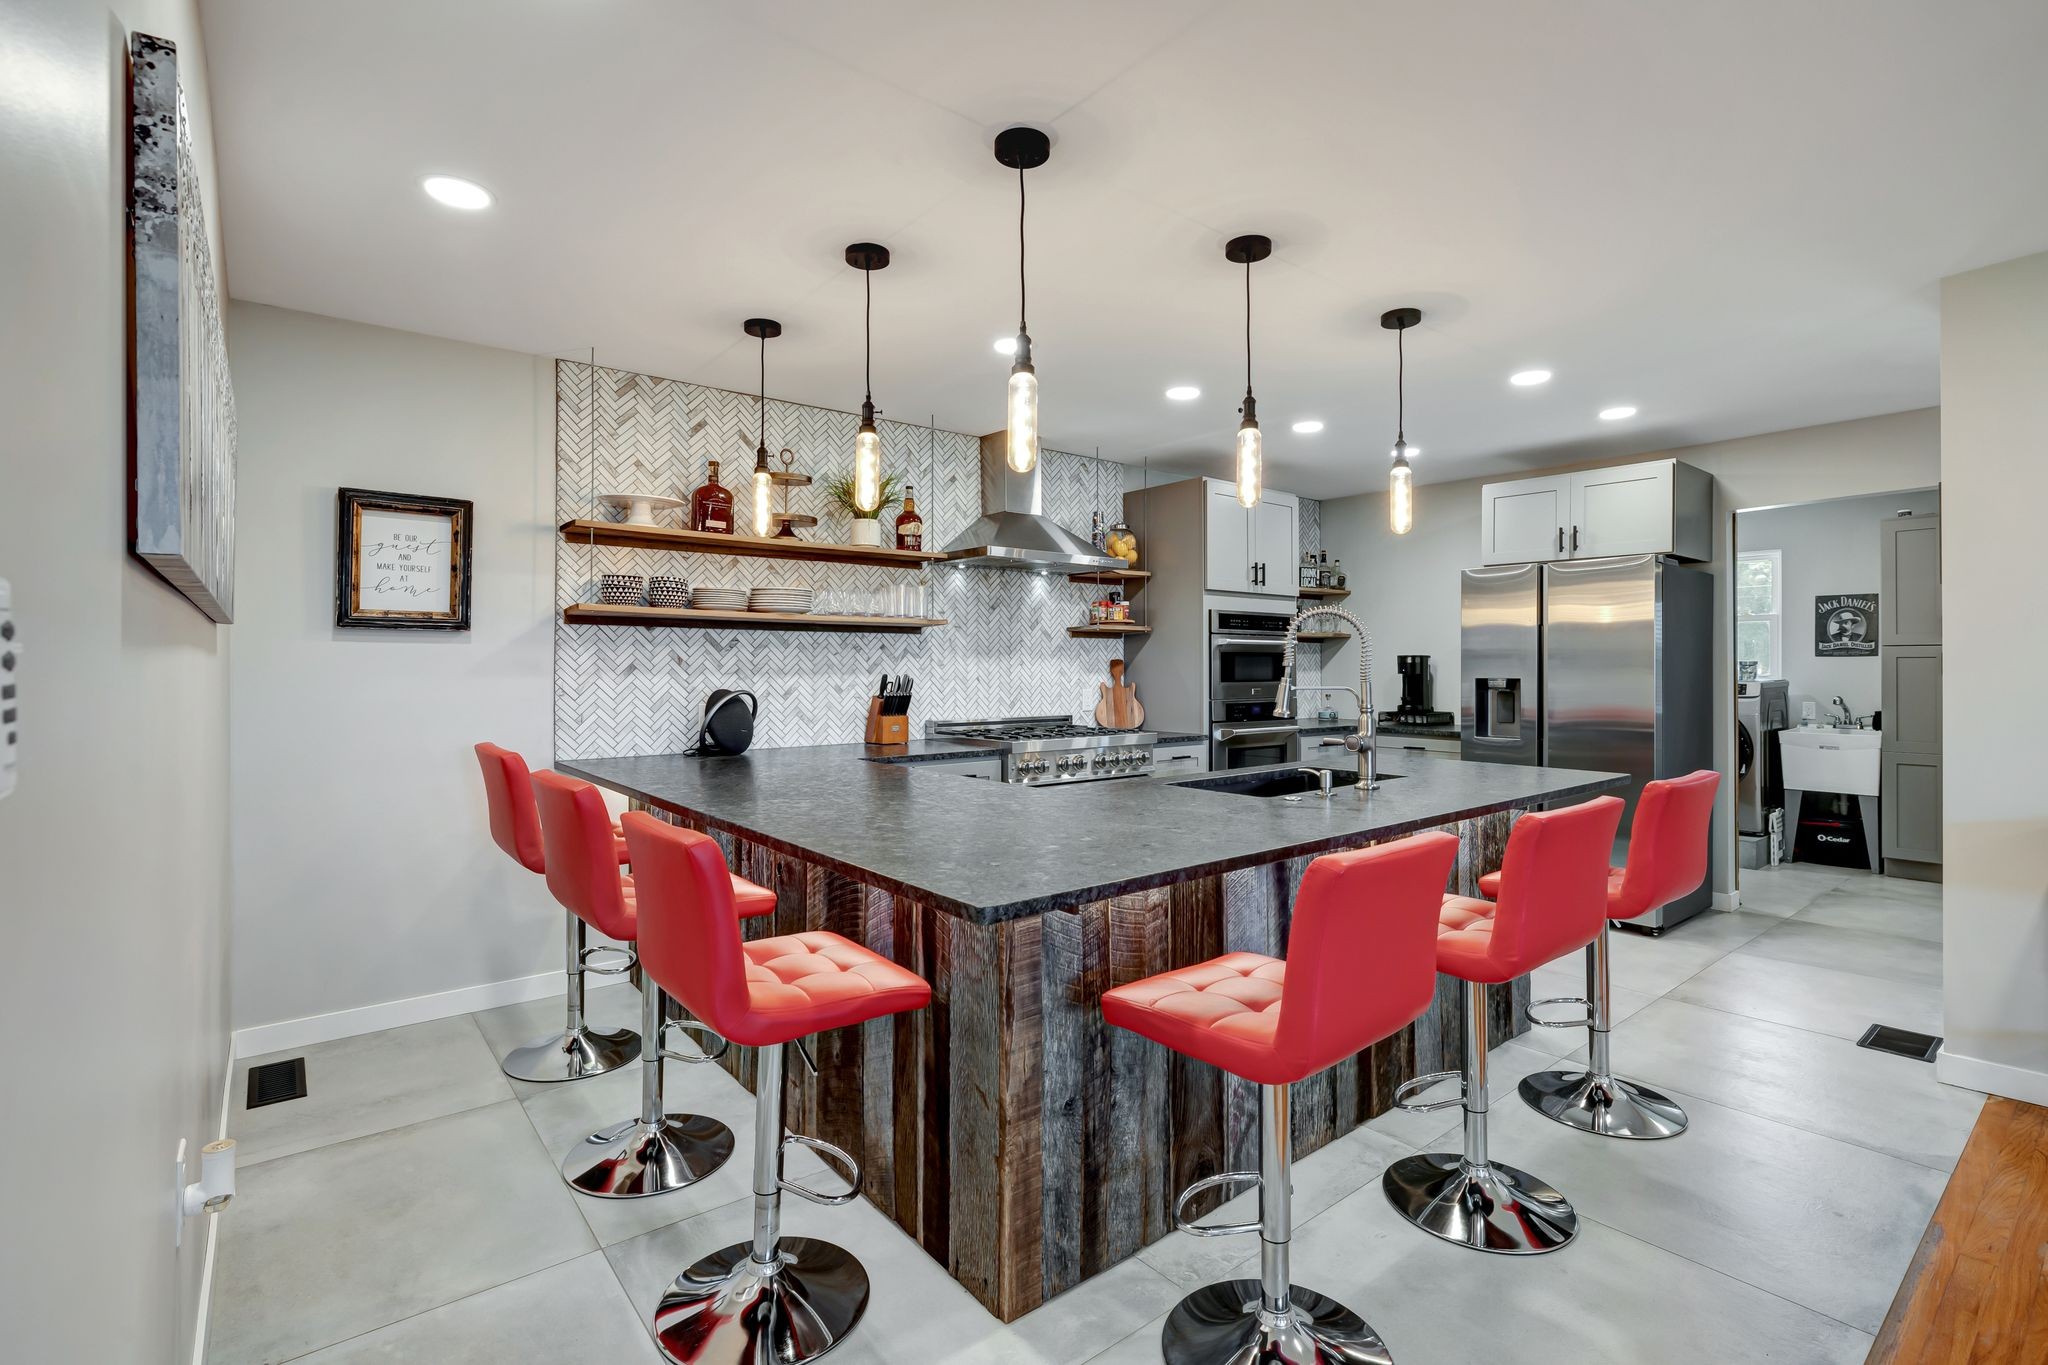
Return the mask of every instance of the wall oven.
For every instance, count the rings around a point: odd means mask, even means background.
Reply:
[[[1216,610],[1209,612],[1209,670],[1208,689],[1212,770],[1260,767],[1299,761],[1298,726],[1276,717],[1287,627],[1291,618],[1287,614]]]

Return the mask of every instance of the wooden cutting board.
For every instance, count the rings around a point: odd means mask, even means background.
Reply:
[[[1108,728],[1125,729],[1135,728],[1144,724],[1145,710],[1136,697],[1134,685],[1124,683],[1124,660],[1114,659],[1109,662],[1110,681],[1100,685],[1100,698],[1094,710],[1095,723]]]

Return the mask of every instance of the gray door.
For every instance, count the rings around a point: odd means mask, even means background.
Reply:
[[[1896,645],[1940,645],[1942,641],[1941,590],[1940,517],[1933,515],[1894,518],[1881,523],[1881,579],[1884,598],[1880,615],[1880,645],[1886,649]]]
[[[1623,772],[1631,777],[1622,824],[1624,841],[1641,787],[1654,776],[1658,712],[1659,559],[1650,555],[1545,565],[1544,683],[1545,739],[1542,762],[1549,766]]]
[[[1880,822],[1882,853],[1885,858],[1932,863],[1942,862],[1941,758],[1938,754],[1888,751],[1883,754]]]
[[[1460,699],[1461,756],[1467,760],[1534,765],[1540,762],[1542,566],[1525,564],[1466,570],[1461,577],[1461,676]]]

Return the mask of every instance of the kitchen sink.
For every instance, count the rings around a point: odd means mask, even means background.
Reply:
[[[1879,731],[1817,727],[1800,727],[1778,731],[1782,765],[1782,782],[1787,789],[1878,796],[1882,736]]]
[[[1293,769],[1265,769],[1215,775],[1176,782],[1169,784],[1192,789],[1264,798],[1309,796],[1319,798],[1320,786],[1315,777]],[[1331,774],[1332,789],[1355,786],[1360,778],[1356,770],[1333,770]],[[1380,782],[1396,779],[1401,775],[1382,771],[1376,775]]]

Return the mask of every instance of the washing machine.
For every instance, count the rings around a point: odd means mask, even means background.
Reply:
[[[1768,833],[1770,811],[1782,806],[1784,797],[1777,733],[1790,726],[1788,683],[1783,678],[1738,682],[1738,829],[1745,834]]]

